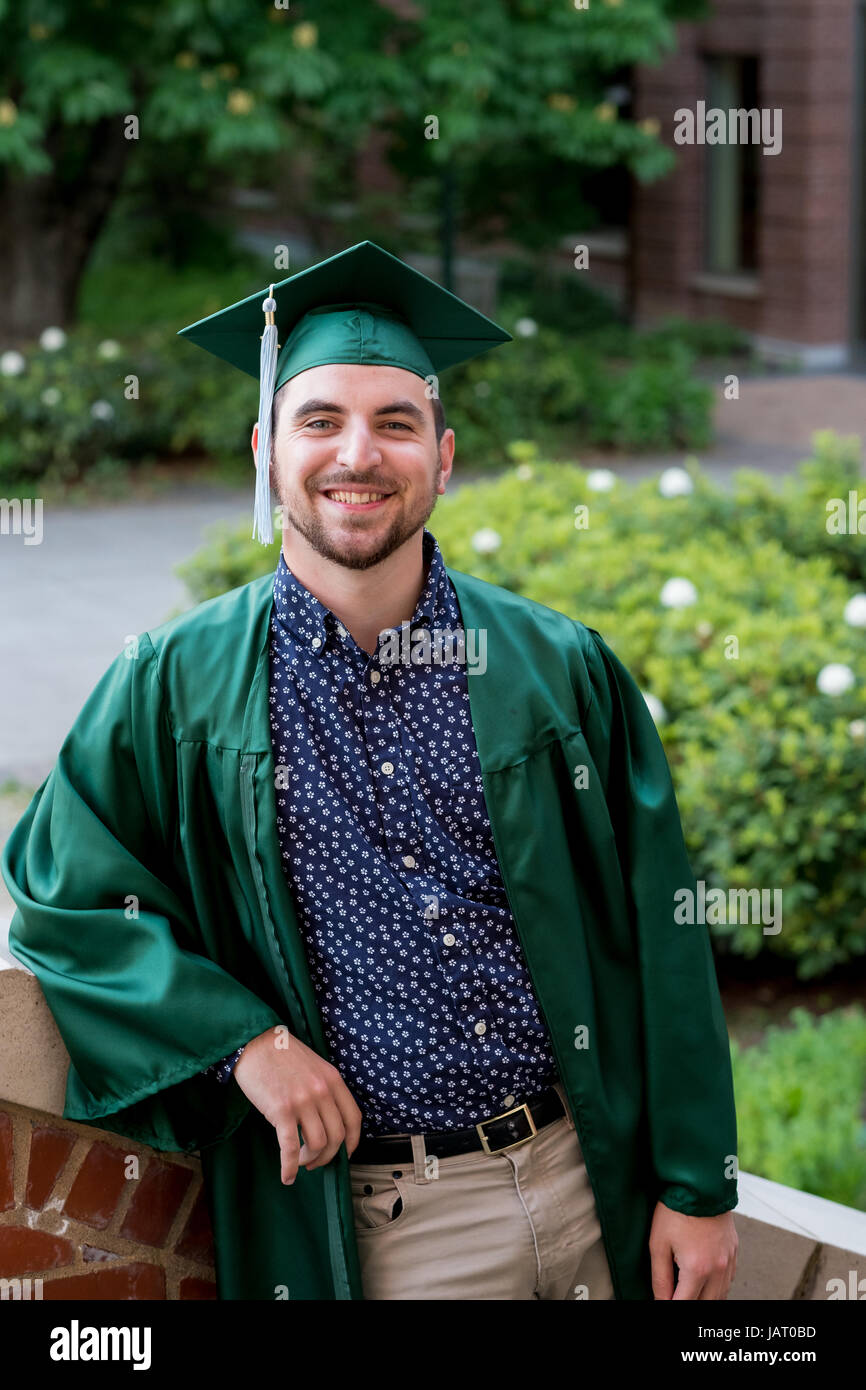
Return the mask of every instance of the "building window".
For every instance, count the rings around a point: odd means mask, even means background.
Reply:
[[[759,144],[708,144],[705,148],[705,268],[712,273],[729,274],[754,272],[757,268],[757,197]],[[758,61],[755,57],[707,56],[707,109],[750,110],[759,109]]]

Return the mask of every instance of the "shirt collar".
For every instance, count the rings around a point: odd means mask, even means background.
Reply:
[[[274,621],[277,633],[301,645],[315,655],[321,655],[334,638],[342,642],[342,625],[334,612],[321,603],[298,579],[288,566],[281,550],[274,580]],[[433,535],[425,526],[422,539],[422,551],[427,574],[409,626],[425,624],[432,628],[457,628],[460,618],[439,546]]]

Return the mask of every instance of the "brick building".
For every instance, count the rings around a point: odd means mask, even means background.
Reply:
[[[864,138],[866,103],[866,0],[714,0],[712,17],[700,24],[679,24],[677,49],[657,67],[642,67],[629,74],[629,115],[659,123],[659,138],[676,153],[674,172],[650,185],[633,184],[625,216],[583,239],[589,244],[591,278],[628,297],[639,322],[650,323],[666,315],[725,319],[745,329],[768,355],[793,358],[813,367],[835,367],[866,357],[866,162]],[[676,143],[675,132],[683,127],[683,109],[699,115],[706,111],[765,110],[768,121],[775,112],[782,138],[779,152],[764,154],[754,135],[726,133],[727,143],[702,143],[699,120],[694,143]]]

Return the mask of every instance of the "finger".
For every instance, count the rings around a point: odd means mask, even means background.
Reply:
[[[699,1276],[687,1269],[681,1269],[678,1266],[679,1274],[672,1300],[698,1300],[705,1281],[705,1276]]]
[[[329,1163],[337,1152],[344,1137],[344,1126],[341,1114],[334,1099],[329,1095],[318,1103],[318,1115],[323,1129],[324,1141],[317,1156],[313,1155],[311,1161],[307,1161],[302,1154],[301,1161],[309,1170]],[[305,1130],[303,1137],[307,1138]]]
[[[281,1181],[287,1185],[291,1185],[295,1180],[298,1168],[300,1145],[297,1122],[293,1114],[276,1124],[277,1137],[280,1146],[281,1162]]]
[[[732,1257],[720,1257],[720,1265],[708,1275],[705,1290],[701,1295],[702,1299],[724,1300],[733,1278]]]
[[[328,1140],[325,1126],[320,1117],[320,1107],[324,1102],[318,1099],[306,1102],[297,1108],[298,1121],[304,1141],[300,1150],[299,1163],[306,1167],[310,1160],[315,1158],[326,1148]]]
[[[663,1252],[651,1252],[652,1286],[655,1299],[660,1300],[671,1300],[674,1290],[674,1271],[672,1254],[669,1249]]]
[[[344,1130],[344,1136],[349,1157],[359,1142],[363,1118],[362,1113],[347,1087],[344,1084],[337,1088],[334,1099],[339,1110]]]
[[[723,1293],[725,1278],[725,1270],[719,1272],[715,1272],[708,1276],[698,1297],[699,1301],[718,1301],[723,1297]]]

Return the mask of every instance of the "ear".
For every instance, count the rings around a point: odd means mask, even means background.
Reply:
[[[449,428],[444,431],[439,447],[439,451],[442,465],[437,491],[444,494],[449,479],[452,471],[456,442],[456,437],[453,429]]]
[[[254,462],[257,465],[258,435],[258,421],[256,421],[253,428],[251,440],[251,446],[253,454]]]

